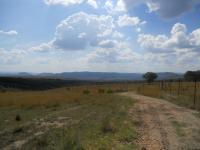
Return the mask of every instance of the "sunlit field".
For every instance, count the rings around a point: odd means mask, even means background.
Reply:
[[[195,109],[200,110],[200,83],[198,82],[196,86],[196,95],[195,92],[195,83],[193,82],[162,82],[156,82],[154,83],[149,84],[145,83],[133,84],[129,85],[129,90],[131,90],[143,95],[152,97],[161,98],[182,106]],[[194,97],[196,102],[194,105]]]
[[[135,149],[136,147],[134,141],[137,136],[134,121],[128,114],[128,110],[134,104],[134,100],[119,95],[115,92],[122,92],[125,85],[119,85],[111,84],[113,85],[93,86],[85,86],[61,88],[43,91],[34,91],[8,90],[0,92],[0,149],[7,146],[12,147],[12,141],[17,141],[17,146],[22,149],[71,149],[109,149],[113,148],[128,149]]]
[[[0,148],[7,146],[12,146],[12,141],[17,141],[18,146],[22,149],[36,149],[40,148],[45,149],[108,149],[121,147],[119,149],[136,149],[137,147],[134,141],[137,139],[137,133],[135,129],[136,123],[129,115],[129,108],[133,106],[135,101],[129,98],[120,95],[119,93],[126,92],[131,92],[147,96],[165,99],[182,106],[189,108],[200,110],[200,83],[197,83],[196,97],[195,98],[196,102],[194,106],[194,82],[157,82],[149,84],[140,82],[138,83],[133,83],[123,82],[125,83],[120,83],[100,85],[90,85],[66,87],[41,91],[28,91],[13,89],[2,89],[0,93],[0,144]]]

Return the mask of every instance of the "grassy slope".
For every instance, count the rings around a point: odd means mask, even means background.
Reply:
[[[133,122],[128,114],[129,107],[131,107],[135,102],[131,99],[113,94],[112,92],[98,93],[98,87],[87,87],[88,92],[84,92],[86,87],[78,87],[80,88],[68,89],[63,88],[41,92],[14,92],[1,94],[6,98],[11,99],[12,103],[10,106],[1,98],[2,106],[0,109],[0,128],[2,132],[0,132],[0,139],[2,147],[9,144],[14,140],[23,140],[32,136],[33,134],[42,132],[42,134],[34,137],[25,144],[21,149],[89,149],[135,149],[136,147],[134,141],[136,137],[136,133]],[[65,121],[64,122],[63,126],[38,126],[38,121],[41,125],[40,119],[44,123],[49,124],[59,119],[57,118],[70,118]],[[21,121],[15,121],[15,117],[18,113],[21,117]],[[15,132],[17,128],[19,131]],[[47,130],[48,127],[51,130]]]

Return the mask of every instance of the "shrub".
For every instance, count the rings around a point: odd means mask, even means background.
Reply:
[[[109,94],[113,93],[113,90],[109,89],[110,90],[107,90],[108,95]]]
[[[6,89],[4,88],[0,88],[0,92],[5,93],[6,91]]]
[[[19,127],[17,128],[15,128],[13,132],[13,134],[15,134],[19,133],[23,131],[23,128]]]
[[[111,120],[107,119],[105,119],[102,124],[102,132],[105,133],[112,133],[116,132],[116,129],[114,125]]]
[[[20,115],[16,115],[15,120],[17,121],[21,121],[21,119]]]
[[[90,91],[89,90],[85,90],[84,89],[83,94],[90,94]]]
[[[102,94],[106,92],[105,91],[104,89],[98,89],[98,93]]]

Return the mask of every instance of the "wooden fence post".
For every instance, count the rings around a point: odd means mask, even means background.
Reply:
[[[163,90],[164,82],[162,79],[161,84],[161,90]]]
[[[196,93],[197,89],[197,80],[195,80],[195,81],[194,85],[195,83],[194,88],[194,102],[193,100],[194,108],[195,108],[196,103],[196,99],[197,91]]]
[[[178,85],[178,97],[180,94],[180,86],[181,80],[179,78]]]

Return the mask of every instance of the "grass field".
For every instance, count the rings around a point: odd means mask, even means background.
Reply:
[[[158,82],[150,84],[138,83],[127,83],[100,85],[78,86],[60,88],[42,91],[27,91],[12,89],[1,90],[0,95],[0,149],[6,146],[16,146],[22,149],[83,149],[136,149],[135,139],[137,138],[136,123],[133,118],[135,118],[128,113],[130,107],[134,106],[134,100],[117,94],[118,92],[131,91],[140,94],[152,97],[162,98],[182,106],[190,108],[194,108],[193,102],[194,88],[194,83],[190,82],[184,82],[179,86],[178,82],[169,83],[165,82],[163,86]],[[195,108],[200,111],[200,84],[198,83],[197,88],[196,103]],[[177,133],[182,135],[182,126],[173,121],[172,124],[176,130]]]
[[[25,91],[15,90],[3,92],[0,93],[0,149],[6,146],[12,145],[14,141],[18,141],[13,144],[23,149],[77,149],[135,149],[136,147],[134,141],[137,136],[133,119],[132,120],[128,114],[128,109],[135,103],[132,99],[117,95],[113,92],[122,90],[120,86],[112,85],[105,86],[84,86],[58,89],[43,91]]]
[[[129,86],[129,90],[134,91],[137,93],[147,96],[153,97],[166,99],[167,100],[178,105],[190,108],[200,110],[200,85],[199,81],[197,84],[196,95],[196,103],[194,106],[194,86],[195,88],[194,82],[181,82],[179,85],[179,82],[164,82],[162,87],[161,83],[162,84],[161,82],[154,82],[156,83],[146,84],[141,83],[137,84],[130,84]]]

